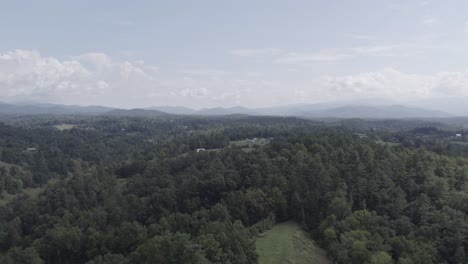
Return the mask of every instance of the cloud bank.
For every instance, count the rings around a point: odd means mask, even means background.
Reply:
[[[328,76],[323,78],[322,82],[332,94],[338,94],[347,95],[351,97],[358,96],[381,97],[399,99],[397,98],[416,99],[420,99],[450,97],[463,97],[468,96],[468,70],[461,72],[441,72],[431,75],[408,74],[391,68],[387,68],[380,71],[370,72],[353,75],[343,76]]]
[[[38,51],[24,50],[16,50],[0,54],[0,97],[4,99],[19,100],[56,101],[75,101],[82,103],[88,99],[99,97],[103,95],[112,96],[127,93],[136,85],[151,82],[158,71],[157,67],[146,65],[143,61],[131,62],[120,62],[112,60],[108,55],[101,53],[89,53],[63,60],[52,57],[44,57]]]
[[[236,72],[231,70],[199,68],[164,70],[141,61],[119,61],[104,53],[88,53],[63,59],[45,56],[36,51],[28,50],[16,50],[0,54],[0,101],[30,101],[88,105],[97,104],[124,107],[144,107],[154,105],[184,105],[192,107],[231,106],[237,105],[251,106],[262,106],[299,103],[314,103],[341,100],[352,100],[366,98],[383,98],[405,101],[468,97],[468,70],[440,72],[433,74],[420,74],[408,73],[392,68],[385,68],[381,70],[348,75],[327,75],[304,78],[304,68],[301,73],[302,78],[295,80],[295,72],[285,70],[277,74],[266,75]],[[328,53],[304,54],[284,53],[280,55],[289,63],[308,61],[331,61],[342,58]],[[271,51],[259,52],[243,51],[241,56],[255,56],[259,55],[280,56]],[[385,47],[372,49],[362,49],[355,52],[380,53],[389,50]]]

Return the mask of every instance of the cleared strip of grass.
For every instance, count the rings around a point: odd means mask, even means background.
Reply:
[[[254,141],[248,140],[244,140],[230,141],[229,145],[231,146],[248,147],[252,147],[256,146],[261,147],[266,145],[269,144],[269,140],[265,139],[258,139]]]
[[[401,143],[391,142],[381,141],[377,141],[375,142],[382,145],[395,146],[399,146],[400,144]]]
[[[70,130],[74,128],[75,126],[76,128],[76,125],[70,124],[58,124],[60,125],[56,125],[52,126],[54,127],[61,131],[68,130]]]
[[[261,138],[254,141],[248,140],[247,139],[243,140],[234,141],[230,141],[229,146],[232,147],[239,147],[245,152],[250,152],[256,149],[257,148],[262,147],[268,145],[270,141],[266,139]]]
[[[467,146],[468,146],[468,142],[458,141],[451,141],[450,144],[458,145]]]
[[[256,242],[257,253],[259,256],[259,263],[262,264],[319,264],[330,264],[331,262],[326,256],[325,251],[317,246],[307,233],[295,222],[284,222],[276,225],[270,230],[260,235]]]

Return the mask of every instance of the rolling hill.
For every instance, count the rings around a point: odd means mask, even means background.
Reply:
[[[309,117],[328,118],[355,118],[378,119],[384,119],[393,118],[397,119],[406,118],[443,118],[453,116],[449,114],[441,111],[431,110],[421,108],[409,107],[401,105],[393,105],[389,106],[345,106],[327,109],[319,111],[302,113],[301,116]]]
[[[445,112],[430,109],[400,105],[360,105],[324,104],[304,104],[280,106],[263,108],[229,107],[204,108],[197,110],[181,106],[155,106],[148,108],[122,109],[100,106],[83,106],[69,105],[47,104],[18,104],[0,103],[0,115],[5,116],[41,115],[45,114],[56,115],[97,115],[120,116],[142,116],[146,117],[168,115],[166,114],[179,115],[218,116],[236,115],[275,116],[291,116],[307,118],[336,118],[343,119],[352,118],[375,119],[393,119],[416,118],[447,118],[455,116]]]
[[[0,115],[33,115],[50,114],[55,115],[78,114],[87,114],[91,115],[96,114],[101,114],[113,110],[114,108],[107,107],[101,106],[80,106],[70,105],[48,104],[17,104],[1,103],[0,101]]]
[[[119,116],[140,117],[156,117],[167,116],[170,114],[160,111],[156,110],[140,109],[132,109],[128,110],[122,109],[114,109],[116,110],[112,110],[105,113],[103,113],[103,115],[110,116]]]

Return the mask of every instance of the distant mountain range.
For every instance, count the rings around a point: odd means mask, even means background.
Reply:
[[[107,112],[103,113],[103,115],[110,116],[121,116],[142,117],[152,117],[165,116],[169,115],[168,113],[156,110],[148,109],[132,109],[128,110],[122,109],[115,109]]]
[[[442,118],[451,117],[452,115],[441,111],[431,110],[421,108],[409,107],[401,105],[393,105],[389,106],[346,106],[333,108],[309,113],[305,113],[305,116],[310,117],[324,117],[347,118],[358,118],[379,119],[398,118],[396,119],[407,118]]]
[[[147,110],[155,110],[172,114],[181,115],[189,115],[193,114],[194,110],[186,107],[180,106],[162,106],[158,107],[154,107],[144,108]]]
[[[356,118],[379,119],[386,119],[393,118],[397,119],[406,118],[445,118],[455,116],[445,112],[423,108],[405,106],[403,105],[360,105],[326,104],[302,104],[263,108],[254,108],[236,107],[224,108],[220,107],[216,108],[206,108],[198,110],[180,106],[162,106],[127,110],[100,106],[76,106],[53,104],[16,104],[0,103],[0,115],[6,116],[35,115],[43,114],[62,115],[98,115],[121,116],[142,116],[149,117],[169,115],[186,115],[209,116],[235,115],[237,114],[262,116],[266,115],[283,116],[293,116],[307,118]]]
[[[79,114],[99,114],[107,112],[113,109],[108,107],[100,106],[80,106],[70,105],[48,104],[12,104],[4,103],[0,102],[0,115],[32,115],[51,114],[56,115]]]
[[[219,115],[245,114],[250,115],[265,115],[288,116],[293,116],[309,118],[362,118],[377,119],[400,118],[439,118],[452,117],[453,115],[442,111],[398,105],[369,106],[347,105],[342,106],[329,104],[303,104],[301,105],[296,105],[261,108],[256,108],[252,109],[243,107],[221,108],[213,108],[196,110],[184,108],[183,114],[194,115],[210,115],[214,116]],[[174,114],[180,114],[180,111],[171,111],[172,107],[151,107],[150,109],[162,111]]]

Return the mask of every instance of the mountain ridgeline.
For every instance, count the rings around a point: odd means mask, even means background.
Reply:
[[[262,108],[257,108],[251,109],[243,107],[221,108],[215,108],[196,110],[192,110],[185,108],[181,112],[179,108],[163,107],[153,107],[149,109],[164,111],[168,113],[177,114],[182,113],[188,115],[219,115],[242,114],[262,116],[266,115],[287,116],[293,116],[309,118],[367,118],[371,119],[410,118],[444,118],[451,117],[454,115],[440,111],[413,107],[409,107],[401,105],[367,106],[349,105],[337,106],[321,104],[315,105],[297,105]]]
[[[196,110],[185,107],[173,106],[167,106],[131,109],[122,109],[99,106],[73,106],[50,104],[12,104],[0,103],[0,116],[7,116],[42,115],[93,115],[128,116],[139,116],[144,117],[168,115],[216,116],[232,115],[273,116],[291,116],[307,118],[335,118],[344,119],[353,118],[376,119],[426,118],[448,118],[454,116],[445,112],[401,105],[383,105],[379,106],[371,105],[352,105],[324,104],[296,105],[261,108],[252,108],[238,107],[224,108],[220,107],[216,108],[207,108]]]

